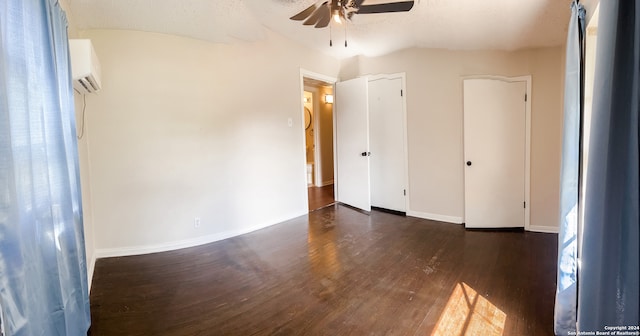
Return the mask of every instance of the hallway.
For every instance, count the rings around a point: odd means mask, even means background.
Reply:
[[[326,186],[320,187],[316,187],[314,186],[308,187],[308,197],[309,211],[314,211],[335,203],[334,194],[334,183]]]

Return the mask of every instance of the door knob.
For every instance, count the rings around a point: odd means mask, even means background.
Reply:
[[[471,161],[467,161],[466,164],[467,166],[471,166],[472,164],[472,162]]]
[[[362,156],[364,157],[367,156],[367,152],[362,152],[361,155]]]

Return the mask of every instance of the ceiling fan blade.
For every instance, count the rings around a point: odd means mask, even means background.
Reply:
[[[313,4],[307,8],[306,9],[291,17],[289,18],[292,20],[301,21],[305,19],[314,12],[317,8],[316,4]]]
[[[361,7],[362,3],[366,0],[354,0],[354,7],[358,8]]]
[[[315,25],[320,19],[323,12],[322,8],[325,8],[327,3],[323,3],[321,7],[316,10],[315,11],[306,21],[304,21],[303,25]]]
[[[402,2],[396,2],[379,4],[369,5],[364,5],[360,7],[357,13],[360,14],[374,14],[378,13],[401,12],[405,12],[411,10],[414,4],[414,1],[404,1]]]
[[[324,6],[317,10],[320,12],[320,17],[316,25],[315,24],[315,28],[322,28],[327,27],[330,22],[331,18],[331,11],[328,6]]]

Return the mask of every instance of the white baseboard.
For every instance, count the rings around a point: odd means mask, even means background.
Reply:
[[[409,216],[438,221],[451,223],[458,224],[463,224],[464,220],[462,217],[449,216],[419,212],[415,211],[408,211],[407,214]],[[558,227],[542,226],[529,226],[526,230],[528,231],[544,233],[558,233],[559,231]]]
[[[410,216],[425,219],[437,221],[450,223],[457,224],[462,224],[463,222],[463,218],[459,217],[443,215],[427,213],[409,210],[408,212],[407,210],[407,216]]]
[[[126,247],[99,249],[95,251],[95,259],[111,257],[116,257],[147,254],[174,250],[202,245],[226,239],[258,230],[301,216],[306,215],[308,211],[296,213],[250,227],[216,233],[204,236],[176,241],[157,244],[146,245]]]
[[[557,233],[559,232],[559,228],[555,227],[543,226],[532,226],[530,225],[527,229],[527,231],[537,232],[544,233]]]

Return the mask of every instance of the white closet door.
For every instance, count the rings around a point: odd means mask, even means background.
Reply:
[[[358,78],[336,83],[334,108],[336,128],[335,138],[336,144],[336,201],[367,211],[371,210],[370,195],[369,139],[367,78]]]
[[[371,155],[370,160],[371,182],[371,206],[402,212],[406,212],[405,191],[405,179],[406,175],[405,156],[404,112],[402,90],[402,78],[382,78],[369,81],[369,107],[370,143]]]
[[[526,108],[525,102],[526,82],[510,82],[492,79],[470,79],[464,81],[464,141],[465,177],[465,222],[467,227],[478,228],[524,227],[525,176]]]

